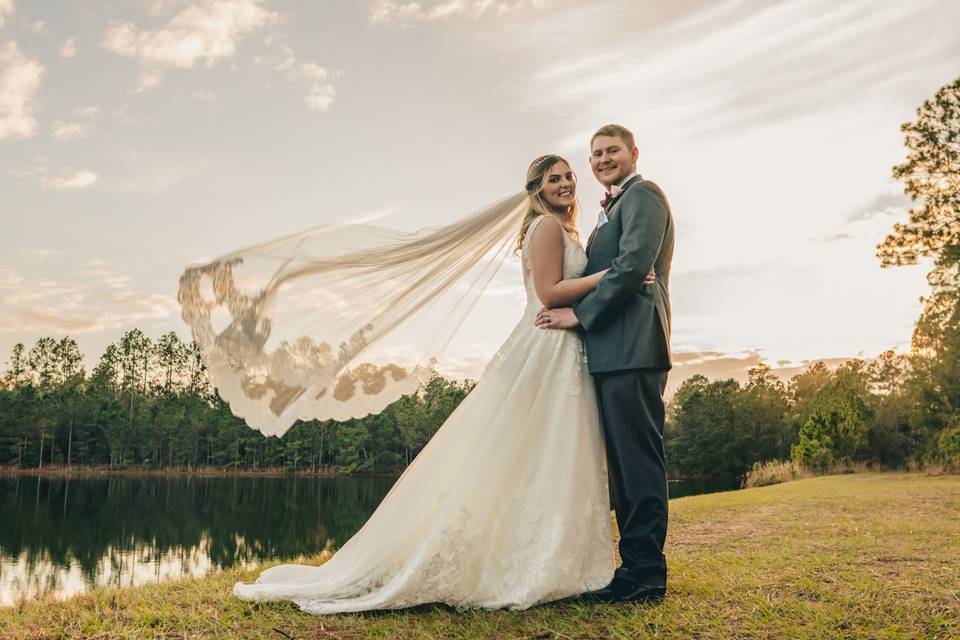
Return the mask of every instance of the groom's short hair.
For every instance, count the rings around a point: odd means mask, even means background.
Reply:
[[[627,145],[628,149],[632,151],[636,146],[633,133],[625,127],[615,124],[608,124],[598,129],[592,137],[590,142],[591,146],[596,138],[600,136],[604,136],[619,137]]]

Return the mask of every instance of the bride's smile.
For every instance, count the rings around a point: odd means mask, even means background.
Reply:
[[[576,177],[569,165],[564,161],[559,161],[551,167],[543,185],[542,196],[545,202],[553,209],[559,213],[566,213],[575,204],[576,190]]]

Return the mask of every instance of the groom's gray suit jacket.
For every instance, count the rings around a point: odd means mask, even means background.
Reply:
[[[670,345],[671,316],[669,294],[669,278],[674,245],[674,225],[666,197],[656,184],[637,175],[624,185],[624,191],[605,209],[609,222],[595,229],[587,245],[588,262],[585,275],[611,268],[594,290],[573,307],[583,329],[589,369],[592,374],[639,369],[667,370],[671,368]],[[645,278],[652,268],[657,274],[653,285],[644,285]]]

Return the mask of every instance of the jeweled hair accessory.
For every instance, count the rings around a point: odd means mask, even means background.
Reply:
[[[560,157],[553,154],[548,154],[535,159],[531,165],[530,170],[535,172],[540,170],[547,163],[552,164],[562,159]],[[532,194],[536,192],[542,179],[538,177],[527,181],[525,189],[528,194]]]

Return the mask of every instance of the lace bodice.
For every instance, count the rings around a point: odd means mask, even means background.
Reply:
[[[534,289],[530,251],[531,238],[535,229],[543,220],[542,216],[532,220],[523,242],[521,253],[522,270],[527,299],[523,315],[511,334],[491,360],[484,375],[490,374],[497,368],[507,368],[516,379],[516,384],[512,393],[517,393],[533,381],[547,377],[557,387],[572,395],[578,395],[583,391],[581,382],[586,371],[586,357],[582,341],[576,332],[571,330],[540,329],[535,326],[534,320],[542,305]],[[564,232],[564,257],[563,274],[565,279],[581,277],[587,262],[586,254],[578,242]]]
[[[527,302],[524,314],[525,318],[535,315],[543,305],[538,298],[534,288],[532,273],[532,263],[530,247],[533,234],[537,226],[545,219],[542,215],[531,221],[524,239],[521,253],[523,277],[527,298]],[[563,275],[564,279],[578,278],[582,276],[587,264],[587,256],[581,245],[564,231],[564,256]]]

